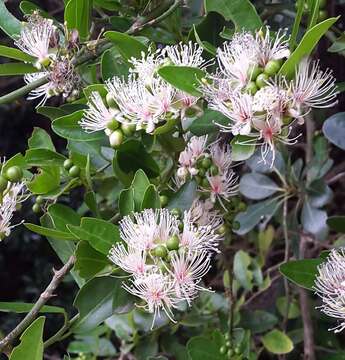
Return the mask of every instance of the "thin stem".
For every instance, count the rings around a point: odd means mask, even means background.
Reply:
[[[65,276],[69,272],[73,266],[75,262],[75,257],[72,255],[64,266],[59,270],[54,270],[54,275],[50,283],[42,293],[28,314],[24,318],[5,338],[0,341],[0,351],[2,351],[10,344],[34,321],[41,309],[46,303],[50,298],[54,296],[54,292]]]
[[[77,314],[70,320],[69,321],[66,317],[65,320],[65,321],[62,327],[50,338],[46,341],[44,343],[44,347],[46,348],[50,346],[54,343],[61,340],[63,338],[68,337],[64,335],[68,334],[66,332],[74,323],[74,322],[78,320],[79,316],[79,314]]]
[[[288,213],[288,198],[286,197],[284,198],[283,209],[283,230],[285,246],[284,257],[284,262],[288,262],[290,255],[290,243],[288,235],[287,217]],[[284,286],[287,306],[286,307],[283,322],[283,329],[286,330],[287,324],[290,305],[290,296],[289,285],[287,280],[284,276]]]

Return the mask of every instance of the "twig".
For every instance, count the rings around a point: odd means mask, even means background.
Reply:
[[[54,296],[54,292],[65,276],[69,272],[73,266],[75,262],[75,257],[72,255],[64,266],[59,270],[54,270],[54,275],[51,281],[47,287],[42,293],[28,314],[24,318],[5,338],[0,341],[0,351],[2,351],[18,337],[35,319],[42,308],[50,298]]]
[[[330,185],[336,182],[341,179],[345,176],[345,172],[340,172],[342,173],[339,173],[334,176],[328,180],[326,180],[326,182],[329,186]]]

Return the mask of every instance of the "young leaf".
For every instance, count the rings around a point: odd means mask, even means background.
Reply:
[[[143,170],[139,169],[136,173],[132,182],[131,187],[133,190],[135,207],[137,211],[141,211],[141,206],[144,199],[145,194],[150,185],[150,182],[145,173]]]
[[[69,0],[65,8],[64,19],[66,21],[68,29],[71,30],[75,29],[78,30],[79,36],[82,41],[87,40],[90,35],[89,31],[91,23],[90,17],[92,8],[92,0]]]
[[[268,333],[262,338],[262,342],[265,348],[270,352],[274,354],[286,354],[292,351],[294,346],[290,338],[284,333],[279,330],[275,329]]]
[[[12,350],[9,360],[27,360],[30,353],[30,360],[43,360],[43,332],[45,317],[41,316],[34,321],[23,333],[20,337],[21,343]]]

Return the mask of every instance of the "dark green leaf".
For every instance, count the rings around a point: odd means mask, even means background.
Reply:
[[[216,125],[218,124],[225,125],[229,124],[229,119],[219,112],[211,109],[206,109],[201,117],[196,118],[188,129],[190,131],[195,135],[200,136],[212,133],[218,132],[220,127]]]
[[[109,49],[103,53],[101,61],[101,72],[103,81],[104,81],[115,76],[124,76],[128,75],[129,71],[129,67],[128,63],[124,61],[122,57],[118,56],[115,55],[113,49]]]
[[[35,304],[34,303],[14,302],[0,302],[0,312],[8,312],[23,313],[27,313],[31,311],[31,310]],[[65,311],[62,307],[45,305],[38,311],[41,313],[54,313],[63,314],[66,312]]]
[[[327,223],[328,225],[331,229],[341,233],[345,233],[345,216],[332,216],[327,219]]]
[[[18,49],[9,47],[2,45],[0,45],[0,56],[1,56],[17,60],[27,62],[31,62],[35,61],[35,58],[29,55]]]
[[[5,1],[4,0],[0,0],[0,28],[9,36],[14,39],[18,37],[21,31],[22,27],[22,23],[10,13],[7,9],[5,5]]]
[[[33,73],[38,72],[37,68],[36,68],[30,64],[24,63],[14,62],[16,63],[10,63],[0,64],[0,76],[22,75],[29,73]]]
[[[122,190],[119,197],[119,208],[121,216],[125,216],[128,215],[134,211],[135,211],[134,195],[134,191],[132,187],[128,189]]]
[[[141,206],[143,202],[146,191],[149,187],[150,186],[150,182],[145,173],[145,172],[140,169],[136,172],[133,181],[131,185],[131,188],[133,188],[134,198],[135,207],[137,211],[141,211]]]
[[[53,229],[49,228],[48,228],[34,224],[28,223],[24,223],[25,227],[27,227],[30,231],[34,232],[43,236],[66,240],[77,240],[77,238],[73,235],[71,233]]]
[[[260,333],[267,331],[273,328],[278,322],[278,318],[274,315],[268,312],[261,310],[257,310],[253,311],[243,311],[241,314],[241,320],[240,325],[244,328],[250,330],[253,334]]]
[[[188,354],[191,360],[226,360],[227,358],[226,354],[222,355],[220,352],[219,345],[212,341],[208,338],[202,336],[198,336],[190,339],[187,344],[187,348]]]
[[[51,120],[54,120],[68,114],[68,112],[60,108],[53,107],[47,106],[41,106],[37,108],[36,112],[39,114],[41,114],[47,117]]]
[[[157,191],[155,186],[151,184],[151,185],[148,186],[145,192],[143,200],[141,206],[141,210],[150,208],[155,209],[159,209],[160,207],[160,200],[159,195]]]
[[[189,210],[193,202],[196,197],[197,183],[194,181],[190,181],[186,183],[179,189],[177,193],[172,196],[169,202],[168,207],[169,209],[173,209],[175,208],[179,209],[183,211]]]
[[[91,19],[90,21],[92,6],[92,0],[69,0],[65,8],[64,19],[67,24],[69,30],[77,29],[81,40],[83,41],[89,38],[90,34],[89,29],[90,31]]]

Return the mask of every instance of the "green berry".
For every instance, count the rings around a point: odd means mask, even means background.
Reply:
[[[205,177],[203,180],[202,178],[201,185],[202,187],[207,188],[209,187],[209,182]]]
[[[66,159],[63,164],[64,168],[67,170],[69,170],[73,165],[73,161],[70,159]]]
[[[120,146],[122,143],[124,138],[123,133],[120,129],[116,130],[109,136],[109,141],[112,148],[116,148]]]
[[[239,230],[240,226],[240,223],[238,221],[234,221],[232,224],[232,229],[235,230]]]
[[[206,173],[206,170],[204,168],[200,168],[198,171],[198,176],[200,177],[204,177]]]
[[[117,108],[117,105],[115,100],[111,93],[107,93],[106,97],[106,101],[108,106],[113,108]]]
[[[0,193],[2,193],[5,189],[6,191],[6,189],[8,185],[8,180],[2,175],[0,175]]]
[[[160,203],[162,207],[165,207],[167,205],[169,200],[167,196],[165,195],[161,195],[160,198]]]
[[[229,340],[227,340],[226,343],[225,343],[228,348],[232,345],[231,344]]]
[[[182,232],[184,228],[184,226],[182,222],[178,224],[178,228],[180,232],[181,231]]]
[[[121,125],[121,129],[125,136],[129,136],[133,135],[134,131],[135,133],[136,128],[135,124],[126,123],[122,123]]]
[[[119,122],[114,119],[113,119],[109,121],[106,126],[108,127],[106,128],[112,131],[116,130],[119,126]]]
[[[256,80],[256,84],[258,88],[261,88],[267,85],[267,81],[269,78],[267,74],[263,73],[259,75]]]
[[[257,87],[255,82],[254,81],[250,81],[247,85],[245,89],[249,94],[254,95],[258,91],[258,87]]]
[[[227,353],[228,358],[231,358],[233,354],[233,350],[231,349],[229,349]]]
[[[40,195],[38,196],[37,197],[35,203],[39,205],[40,205],[44,202],[44,198]]]
[[[235,347],[234,351],[236,355],[237,353],[237,355],[241,353],[241,351],[239,347]]]
[[[278,60],[269,60],[264,69],[264,73],[269,76],[272,76],[276,74],[279,70],[281,66],[281,62]]]
[[[176,208],[174,208],[171,210],[171,214],[178,217],[182,214],[181,213],[180,209]]]
[[[220,354],[225,355],[227,351],[227,350],[226,346],[222,346],[220,349]]]
[[[179,248],[179,239],[177,235],[174,235],[167,240],[166,245],[169,251],[174,250],[178,250]]]
[[[216,165],[212,165],[209,170],[212,176],[214,176],[218,174],[219,170],[217,166]]]
[[[35,203],[32,207],[32,211],[37,214],[41,212],[41,208],[39,204]]]
[[[325,10],[320,10],[318,16],[318,21],[321,22],[327,19],[328,15],[327,11]]]
[[[72,166],[69,170],[69,174],[70,176],[75,178],[79,176],[80,172],[80,167],[76,165]]]
[[[238,211],[244,211],[248,208],[247,207],[246,203],[242,202],[241,201],[238,205]]]
[[[17,166],[13,166],[9,168],[8,168],[5,174],[6,179],[10,181],[11,182],[18,182],[22,179],[23,175],[23,172],[21,168]]]
[[[210,158],[204,158],[201,162],[201,166],[205,169],[211,168],[210,167],[212,164],[212,162]]]
[[[227,228],[225,224],[221,224],[223,225],[219,226],[216,232],[220,235],[224,235],[227,231]]]
[[[261,74],[263,71],[263,69],[257,65],[252,65],[248,70],[248,74],[250,78],[251,81],[255,81],[259,74]]]
[[[195,175],[195,179],[198,185],[200,185],[202,181],[202,177],[201,177],[197,175],[196,177]]]
[[[167,251],[166,247],[162,245],[158,245],[154,250],[154,255],[158,257],[163,258],[167,255]]]

